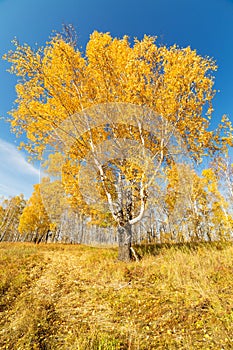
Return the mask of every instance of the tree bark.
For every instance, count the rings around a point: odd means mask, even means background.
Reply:
[[[131,246],[132,240],[132,226],[128,223],[125,224],[121,226],[118,226],[118,259],[121,261],[129,262],[132,258]]]

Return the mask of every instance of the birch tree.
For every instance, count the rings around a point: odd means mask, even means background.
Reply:
[[[6,199],[3,200],[0,206],[0,241],[16,241],[19,239],[19,235],[18,228],[20,218],[26,204],[26,202],[22,194],[18,196],[16,196]]]
[[[176,151],[173,147],[177,142],[171,135],[179,135],[191,157],[200,161],[203,155],[212,153],[220,149],[223,144],[232,145],[232,139],[227,132],[229,125],[223,124],[221,130],[216,132],[209,130],[212,111],[212,100],[215,94],[213,87],[214,79],[212,74],[217,68],[214,60],[199,55],[189,47],[180,48],[175,45],[168,47],[156,45],[156,38],[145,35],[141,41],[135,39],[132,44],[126,35],[122,39],[112,38],[109,33],[93,32],[83,54],[79,49],[71,30],[56,35],[43,47],[35,50],[26,44],[22,45],[15,41],[15,50],[8,53],[5,57],[12,65],[11,72],[20,78],[16,88],[17,96],[15,109],[11,113],[13,130],[18,134],[24,133],[28,140],[23,146],[34,156],[41,157],[47,146],[62,153],[65,160],[61,171],[64,188],[74,207],[78,207],[87,215],[103,215],[102,219],[118,226],[119,238],[119,259],[130,260],[131,226],[142,219],[148,199],[150,185],[161,167],[169,166]],[[134,113],[140,107],[140,114]],[[99,199],[93,203],[92,197]]]
[[[50,228],[51,223],[49,219],[48,215],[43,204],[40,192],[40,184],[34,185],[34,190],[23,211],[20,217],[19,226],[18,228],[20,233],[26,241],[32,241],[39,244],[43,239],[47,242],[48,235]]]

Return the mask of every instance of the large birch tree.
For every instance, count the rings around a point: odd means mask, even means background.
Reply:
[[[11,64],[11,72],[20,77],[16,87],[17,96],[15,109],[11,113],[13,130],[18,134],[26,134],[27,142],[22,145],[34,156],[40,157],[48,145],[64,155],[64,163],[61,168],[61,180],[72,204],[88,215],[100,215],[118,226],[119,238],[119,259],[130,260],[131,234],[131,226],[141,219],[148,201],[149,189],[161,167],[169,166],[174,160],[175,149],[171,145],[177,144],[177,139],[173,142],[173,135],[179,135],[185,148],[193,159],[201,160],[203,155],[212,153],[221,148],[222,136],[229,125],[223,124],[220,132],[209,131],[212,110],[212,100],[215,94],[213,87],[214,81],[212,73],[217,68],[214,60],[199,55],[189,47],[180,48],[175,45],[170,47],[156,46],[156,38],[145,35],[141,41],[135,39],[132,44],[127,36],[120,39],[111,37],[110,33],[100,33],[96,31],[91,35],[85,53],[81,52],[70,27],[66,27],[65,33],[56,35],[42,48],[33,49],[26,44],[22,45],[15,41],[15,49],[4,56]],[[232,144],[232,134],[225,133],[224,144]],[[93,203],[93,198],[99,199]]]

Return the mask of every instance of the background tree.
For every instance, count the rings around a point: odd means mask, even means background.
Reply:
[[[213,230],[212,228],[213,233],[212,234],[215,239],[226,239],[232,237],[233,227],[233,217],[232,208],[223,193],[221,193],[219,184],[221,180],[219,180],[211,167],[210,169],[203,170],[204,179],[205,177],[206,182],[208,197],[208,207],[211,207],[211,211],[208,218],[210,222],[210,226],[212,223]]]
[[[204,169],[201,176],[195,171],[184,165],[182,170],[178,174],[176,167],[168,170],[168,190],[166,196],[166,211],[168,215],[167,219],[171,233],[167,236],[174,241],[187,241],[191,240],[196,241],[227,239],[231,238],[233,218],[229,204],[220,189],[219,181],[212,168]],[[182,181],[177,181],[180,174],[182,177]]]
[[[24,240],[28,241],[32,241],[39,244],[42,240],[47,241],[49,233],[53,226],[44,207],[44,205],[41,197],[40,188],[40,184],[35,184],[34,187],[34,191],[31,196],[27,203],[27,205],[24,209],[20,219],[18,228],[20,233],[24,238]]]
[[[224,195],[226,199],[229,203],[231,208],[233,208],[233,159],[227,154],[224,155],[215,157],[212,162],[211,164],[211,168],[212,168],[218,180],[219,184],[221,188],[221,191]]]
[[[26,202],[22,194],[8,199],[4,199],[0,206],[0,241],[17,241],[19,238],[18,226],[21,215],[26,204]]]

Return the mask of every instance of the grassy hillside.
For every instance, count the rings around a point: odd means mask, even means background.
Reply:
[[[155,256],[145,255],[140,262],[125,263],[117,262],[117,249],[104,249],[67,245],[42,245],[4,243],[0,245],[0,312],[0,349],[35,349],[94,349],[98,350],[129,349],[189,349],[233,349],[233,245],[205,245],[190,247],[153,248]]]

